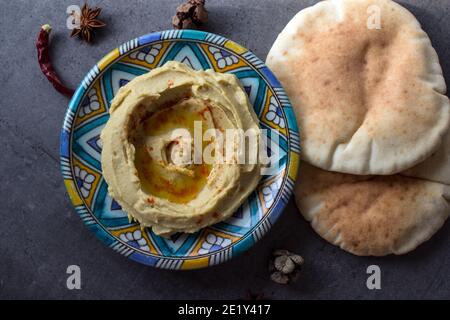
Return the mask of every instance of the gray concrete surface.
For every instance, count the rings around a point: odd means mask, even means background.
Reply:
[[[102,32],[93,45],[87,45],[69,37],[65,26],[67,6],[79,1],[24,0],[10,1],[0,0],[0,217],[0,298],[53,298],[76,299],[99,298],[151,298],[155,299],[178,298],[221,298],[235,299],[243,297],[248,290],[264,294],[269,299],[388,298],[450,298],[450,223],[446,224],[438,234],[411,254],[402,257],[360,258],[348,254],[320,239],[299,215],[292,201],[281,218],[268,235],[246,254],[214,268],[185,272],[173,272],[154,269],[130,261],[107,248],[86,229],[71,206],[63,184],[59,169],[59,133],[68,100],[55,92],[40,72],[36,59],[35,38],[41,24],[50,23],[54,26],[53,43],[55,65],[68,83],[75,87],[93,64],[111,49],[132,38],[150,32],[170,28],[170,18],[180,0],[90,1],[104,8],[101,18],[108,22],[108,28]],[[208,5],[211,20],[206,30],[224,35],[246,46],[264,59],[277,34],[295,13],[316,1],[274,0],[209,0]],[[450,70],[450,0],[424,1],[402,1],[420,20],[436,47],[449,84]],[[291,286],[280,286],[269,281],[266,263],[272,249],[280,247],[290,249],[303,255],[306,263],[298,282]],[[382,290],[372,292],[366,288],[366,267],[372,264],[380,265],[382,272]],[[82,274],[82,289],[70,291],[66,287],[66,267],[72,264],[80,265]]]

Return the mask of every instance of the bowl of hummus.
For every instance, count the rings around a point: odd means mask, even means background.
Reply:
[[[279,82],[263,62],[241,45],[218,35],[192,30],[175,31],[171,30],[146,35],[127,42],[103,57],[87,74],[69,104],[61,135],[61,166],[65,184],[71,200],[84,223],[107,245],[130,259],[152,266],[168,269],[193,269],[219,264],[247,250],[267,232],[282,212],[290,197],[297,172],[299,153],[299,137],[292,107]]]
[[[143,227],[149,227],[157,235],[168,237],[176,233],[194,233],[203,228],[225,220],[230,217],[256,187],[261,177],[261,163],[257,157],[252,161],[238,161],[239,149],[249,154],[250,144],[244,145],[237,135],[238,130],[247,135],[254,145],[259,146],[261,135],[258,119],[243,88],[235,75],[201,70],[197,71],[178,61],[169,61],[164,65],[134,79],[119,89],[110,106],[110,117],[101,135],[103,149],[101,158],[103,175],[109,187],[109,193],[121,206],[131,219],[138,222]],[[231,151],[226,162],[226,150]]]

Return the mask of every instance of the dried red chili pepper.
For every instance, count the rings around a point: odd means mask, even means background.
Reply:
[[[51,31],[51,26],[47,24],[42,26],[40,31],[36,42],[36,46],[38,53],[38,61],[41,69],[44,74],[58,92],[65,95],[70,98],[71,98],[74,93],[74,90],[65,86],[60,79],[57,74],[52,64],[50,59],[49,48],[49,35]]]

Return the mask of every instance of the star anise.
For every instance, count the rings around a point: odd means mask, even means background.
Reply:
[[[101,12],[101,8],[97,7],[91,8],[85,3],[81,10],[80,23],[79,28],[75,28],[72,30],[71,37],[75,37],[76,36],[80,37],[83,41],[89,42],[92,40],[93,30],[107,26],[103,21],[97,19]]]

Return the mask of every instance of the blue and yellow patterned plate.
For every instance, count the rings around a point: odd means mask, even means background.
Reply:
[[[292,193],[299,160],[299,137],[294,113],[287,97],[279,82],[262,61],[244,47],[224,37],[204,32],[189,30],[178,31],[170,30],[150,34],[131,40],[108,54],[93,67],[82,81],[69,104],[61,134],[60,160],[65,184],[73,205],[83,221],[102,241],[114,250],[131,259],[147,265],[168,269],[191,269],[212,266],[230,259],[248,249],[266,233],[282,212]],[[280,168],[276,173],[263,177],[258,187],[235,213],[227,220],[193,234],[175,234],[169,239],[157,236],[148,229],[141,230],[139,224],[130,222],[120,206],[107,194],[107,185],[102,176],[100,157],[102,148],[99,135],[108,119],[110,103],[118,89],[134,78],[171,60],[181,61],[196,69],[213,69],[219,72],[233,73],[239,78],[247,93],[263,128],[270,129],[269,139],[277,136],[280,149]]]

